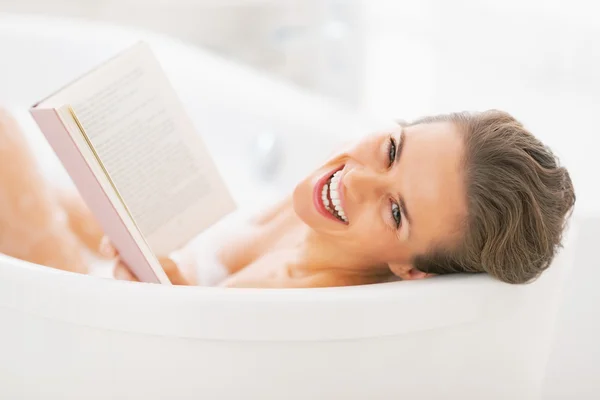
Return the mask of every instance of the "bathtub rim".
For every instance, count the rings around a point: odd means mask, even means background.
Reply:
[[[0,254],[0,313],[15,311],[34,317],[92,328],[151,335],[210,340],[251,341],[311,341],[348,340],[390,336],[468,323],[484,318],[491,318],[518,310],[533,296],[536,289],[560,290],[562,286],[547,281],[562,280],[572,252],[566,247],[555,259],[552,267],[533,283],[526,285],[510,285],[499,282],[486,275],[452,275],[411,282],[397,282],[350,287],[299,289],[232,289],[174,286],[120,281],[56,270],[8,257]]]

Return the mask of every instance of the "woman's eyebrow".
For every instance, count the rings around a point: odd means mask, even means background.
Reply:
[[[400,159],[401,154],[404,146],[405,138],[405,133],[404,129],[402,129],[397,147],[395,158],[395,163],[397,163]]]

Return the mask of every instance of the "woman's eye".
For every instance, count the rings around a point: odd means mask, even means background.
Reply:
[[[388,162],[388,167],[391,167],[395,159],[397,150],[395,141],[391,136],[389,140],[388,151],[388,158],[389,164]]]
[[[391,213],[392,213],[392,217],[396,225],[397,230],[401,225],[401,221],[402,222],[400,209],[398,205],[394,202],[392,202]]]

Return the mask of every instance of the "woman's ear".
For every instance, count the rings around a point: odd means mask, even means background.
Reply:
[[[403,280],[411,280],[422,279],[434,276],[434,274],[429,274],[421,271],[417,269],[411,264],[390,263],[389,265],[390,269],[395,275],[399,277]]]

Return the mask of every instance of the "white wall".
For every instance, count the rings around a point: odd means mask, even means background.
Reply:
[[[247,64],[305,87],[338,99],[352,106],[358,104],[363,89],[362,0],[114,0],[0,0],[0,12],[38,13],[83,18],[139,27],[168,34],[213,50],[224,56]]]

